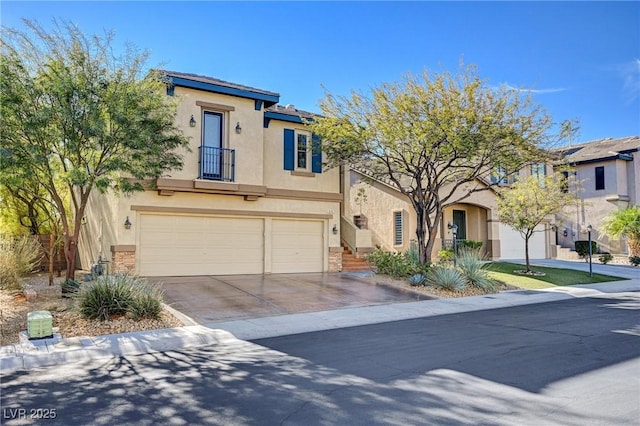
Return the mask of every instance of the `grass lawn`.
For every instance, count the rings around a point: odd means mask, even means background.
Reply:
[[[524,270],[526,265],[515,264],[503,262],[494,262],[487,264],[486,268],[489,272],[491,278],[508,284],[526,289],[541,289],[559,286],[563,286],[624,280],[625,278],[596,274],[594,272],[593,277],[589,277],[589,273],[575,270],[533,266],[531,269],[538,272],[544,272],[546,276],[527,276],[515,274],[514,270]]]

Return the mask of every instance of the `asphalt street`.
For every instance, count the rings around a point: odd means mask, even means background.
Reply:
[[[232,340],[221,344],[186,350],[124,357],[5,374],[1,386],[2,424],[72,424],[113,425],[197,424],[262,425],[294,424],[315,425],[427,424],[564,425],[640,425],[640,295],[634,292],[408,320],[252,341]]]

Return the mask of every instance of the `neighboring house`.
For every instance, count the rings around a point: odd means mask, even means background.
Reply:
[[[640,201],[640,137],[633,136],[619,139],[608,138],[557,149],[555,153],[561,157],[560,163],[569,164],[576,180],[581,183],[582,191],[577,192],[581,200],[579,207],[568,208],[558,218],[560,224],[557,231],[557,245],[567,249],[574,249],[576,240],[587,240],[587,228],[589,224],[593,227],[592,237],[602,250],[617,254],[629,254],[625,239],[611,239],[601,233],[602,220],[610,213],[627,207],[637,205]],[[568,250],[558,252],[561,258]]]
[[[95,190],[86,209],[85,223],[79,245],[79,254],[82,267],[87,269],[100,258],[108,261],[109,272],[132,272],[145,276],[165,276],[281,273],[338,271],[341,267],[340,226],[341,197],[339,169],[323,170],[321,156],[302,120],[313,115],[290,106],[278,106],[279,94],[197,75],[167,71],[167,95],[178,97],[177,124],[191,140],[190,152],[184,151],[184,168],[152,182],[147,182],[148,190],[129,196],[101,195]]]
[[[402,252],[408,249],[416,237],[417,216],[413,207],[408,199],[392,186],[379,180],[373,180],[362,170],[344,168],[343,188],[345,201],[342,223],[343,238],[349,247],[359,253],[368,253],[367,241],[371,247],[379,246],[386,250]],[[432,254],[435,259],[439,249],[452,247],[453,241],[451,225],[457,225],[457,239],[480,241],[487,256],[492,259],[519,259],[525,257],[524,241],[518,232],[506,225],[499,222],[497,210],[497,194],[489,187],[487,190],[476,192],[459,203],[445,208],[438,232],[436,243]],[[541,232],[536,232],[530,241],[530,254],[532,258],[549,258],[553,252],[550,219],[539,227]],[[365,230],[358,230],[349,234],[344,232],[350,228],[357,228],[353,218],[361,213],[366,217],[367,226]],[[358,199],[358,191],[363,188],[368,200],[362,204]],[[524,177],[532,172],[523,170],[519,176]],[[359,234],[365,234],[356,241],[354,237]],[[537,171],[537,166],[532,169]]]
[[[551,152],[562,158],[555,165],[567,164],[571,166],[576,179],[584,189],[578,193],[581,199],[580,207],[568,207],[562,215],[546,218],[529,241],[530,258],[570,258],[576,255],[568,253],[575,248],[575,240],[587,240],[587,227],[590,223],[593,228],[592,237],[604,251],[615,253],[628,253],[625,241],[620,239],[612,240],[599,232],[603,218],[610,212],[633,205],[638,205],[640,198],[640,138],[636,136],[620,139],[606,139],[558,149]],[[415,238],[416,224],[416,214],[409,200],[393,187],[379,180],[373,180],[362,170],[346,169],[343,188],[345,202],[342,221],[343,237],[348,246],[363,254],[368,251],[366,244],[400,252],[407,250]],[[451,247],[452,233],[448,225],[454,224],[458,225],[458,239],[467,239],[481,241],[488,256],[493,259],[521,259],[525,257],[523,239],[519,233],[500,221],[497,211],[497,197],[493,189],[473,194],[461,203],[445,208],[433,253],[434,257],[441,247]],[[554,165],[539,163],[519,171],[518,175],[507,178],[499,169],[490,181],[506,186],[532,175],[542,178],[553,171]],[[359,231],[358,241],[354,240],[357,232],[345,233],[351,228],[357,228],[353,218],[361,213],[366,217],[367,229]],[[362,187],[367,197],[366,203],[358,198],[358,192]],[[569,185],[567,190],[575,190],[575,185]]]

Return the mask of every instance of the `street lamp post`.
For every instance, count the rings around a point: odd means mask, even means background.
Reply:
[[[591,234],[593,229],[591,224],[587,226],[588,235],[589,255],[589,274],[591,278],[593,276],[592,269],[592,241]]]

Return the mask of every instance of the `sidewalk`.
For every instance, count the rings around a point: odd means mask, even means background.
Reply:
[[[640,289],[640,269],[628,268],[622,273],[618,270],[617,276],[629,276],[630,280],[605,283],[562,287],[537,291],[523,290],[453,299],[441,299],[354,308],[244,320],[185,326],[178,328],[91,337],[34,340],[26,343],[0,347],[0,372],[5,373],[17,370],[29,369],[116,356],[135,355],[181,349],[196,346],[215,344],[235,339],[247,340],[365,325],[433,316],[557,301],[579,297],[636,296]],[[573,267],[565,262],[550,264],[543,260],[545,266]],[[594,265],[594,272],[603,273],[599,267],[607,265]],[[582,269],[586,264],[575,264],[574,269]]]

